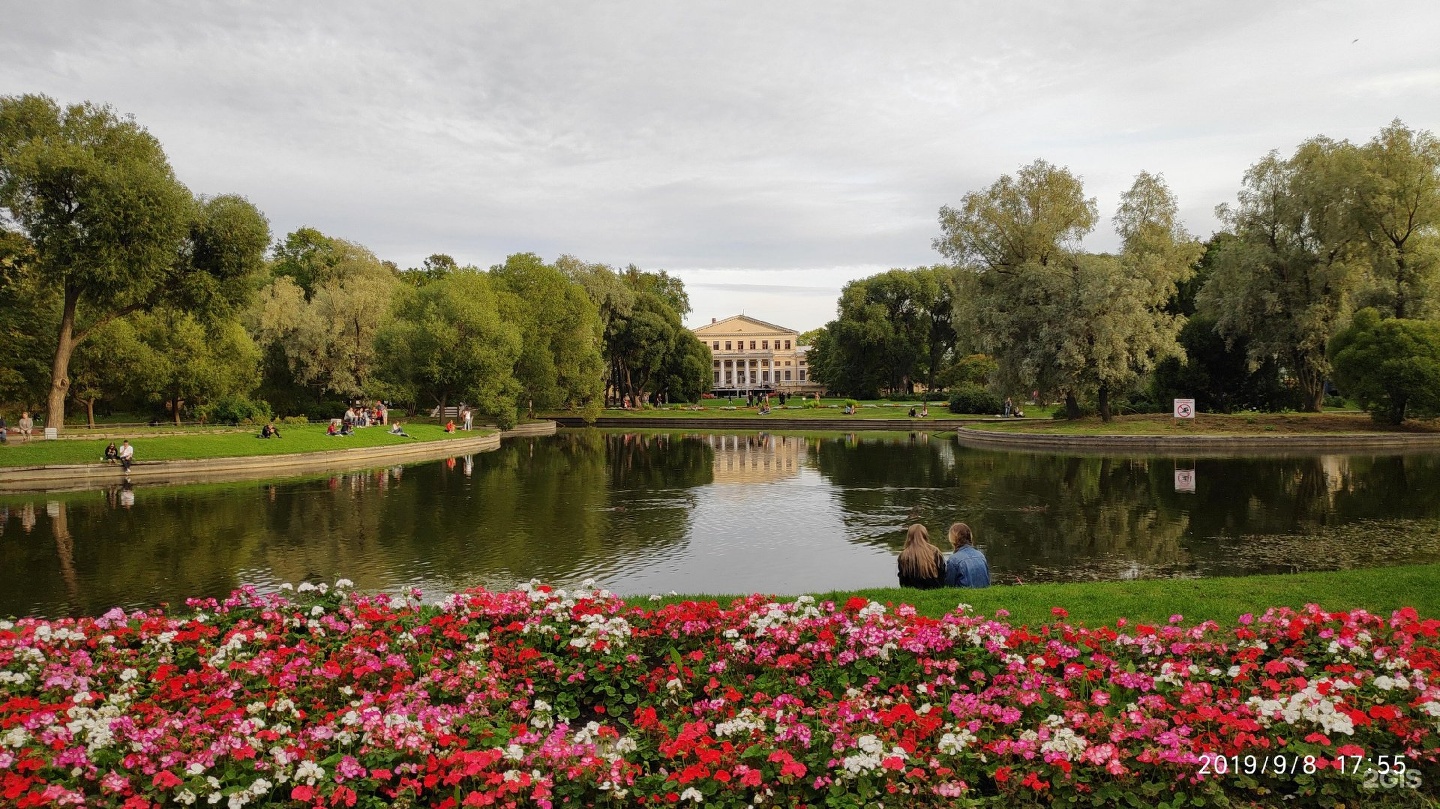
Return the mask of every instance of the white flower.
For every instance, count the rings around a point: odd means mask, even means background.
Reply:
[[[690,787],[683,791],[680,795],[681,800],[689,800],[698,803],[702,802],[704,798],[703,794],[697,789],[693,787]]]

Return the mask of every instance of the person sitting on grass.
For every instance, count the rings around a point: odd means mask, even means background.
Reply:
[[[915,523],[907,530],[906,541],[898,560],[899,586],[923,589],[937,589],[945,584],[945,560],[939,549],[929,542],[927,529],[921,524]]]
[[[332,419],[327,428],[327,435],[332,437],[340,435],[340,419]]]
[[[444,432],[453,434],[456,430],[456,426],[453,420],[447,422],[444,428]]]
[[[403,430],[403,424],[398,422],[390,427],[389,434],[409,438],[411,437]]]
[[[28,440],[31,436],[34,424],[32,419],[28,411],[22,413],[21,417],[17,423],[17,431],[20,435]]]
[[[340,435],[343,437],[353,436],[355,429],[353,424],[349,423],[344,423],[341,428]]]
[[[990,574],[986,557],[973,545],[973,533],[966,523],[953,523],[949,530],[947,537],[955,550],[946,561],[944,582],[946,586],[970,588],[981,588],[990,586]]]
[[[102,459],[104,463],[111,464],[118,462],[118,449],[114,442],[110,442],[104,450]]]
[[[277,438],[281,437],[280,432],[274,423],[272,422],[265,424],[259,436],[261,439]]]
[[[928,403],[923,403],[920,413],[920,417],[929,417]]]

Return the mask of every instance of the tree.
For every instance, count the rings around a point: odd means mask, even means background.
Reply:
[[[506,321],[518,325],[524,338],[521,353],[513,371],[525,395],[527,405],[547,410],[565,407],[579,410],[593,421],[602,406],[604,361],[601,354],[602,327],[597,309],[582,286],[532,253],[510,255],[504,264],[491,268],[490,275],[500,293],[499,302]]]
[[[1160,177],[1143,171],[1122,198],[1113,221],[1124,245],[1117,260],[1095,256],[1077,266],[1074,304],[1070,316],[1057,319],[1062,363],[1077,388],[1095,387],[1101,419],[1111,420],[1110,394],[1135,382],[1163,358],[1181,353],[1175,338],[1185,320],[1164,310],[1180,284],[1191,276],[1204,248],[1185,231],[1178,221],[1178,202]]]
[[[236,197],[214,209],[204,200],[197,201],[177,180],[157,140],[131,119],[119,117],[111,108],[84,104],[64,107],[44,95],[0,97],[0,207],[31,243],[38,272],[60,296],[60,313],[48,394],[47,425],[61,428],[69,385],[68,366],[76,346],[96,328],[115,318],[167,304],[214,307],[239,303],[224,296],[249,294],[250,287],[239,279],[255,267],[244,242],[264,220],[253,207]],[[251,221],[237,226],[238,217]]]
[[[1094,201],[1086,199],[1078,177],[1039,160],[1020,171],[1018,179],[1003,177],[984,192],[967,194],[961,209],[941,209],[942,238],[936,240],[936,248],[974,273],[974,280],[955,281],[956,320],[975,319],[980,350],[994,358],[1002,387],[1063,392],[1070,416],[1079,415],[1079,397],[1096,394],[1102,419],[1111,419],[1110,395],[1135,381],[1161,358],[1179,351],[1175,338],[1182,321],[1164,310],[1180,282],[1188,278],[1202,249],[1178,224],[1176,201],[1160,177],[1142,172],[1122,199],[1114,221],[1125,246],[1119,256],[1083,254],[1077,243],[1092,228],[1097,217]]]
[[[1410,414],[1430,416],[1440,415],[1440,323],[1393,318],[1384,320],[1372,307],[1356,313],[1350,326],[1335,337],[1329,347],[1338,385],[1345,394],[1356,399],[1376,420],[1399,425]]]
[[[1078,410],[1074,390],[1068,390],[1057,359],[1058,345],[1047,341],[1046,327],[1057,318],[1074,316],[1056,300],[1060,278],[1052,269],[1066,274],[1076,268],[1080,241],[1099,219],[1095,201],[1085,197],[1082,181],[1066,169],[1038,160],[1018,171],[1016,176],[1004,175],[984,191],[967,193],[958,209],[945,206],[940,211],[941,236],[934,241],[934,248],[976,278],[967,284],[972,294],[957,300],[956,320],[970,318],[979,342],[974,348],[991,356],[997,363],[998,384],[1004,390],[1037,389],[1044,395],[1064,389],[1072,412]]]
[[[400,283],[394,272],[364,247],[306,229],[291,234],[275,249],[275,279],[263,289],[248,319],[259,342],[283,364],[284,373],[320,393],[352,398],[368,394],[376,359],[375,338],[390,317],[392,304]]]
[[[507,429],[516,423],[517,399],[521,389],[512,372],[523,348],[520,328],[502,318],[497,294],[488,275],[466,268],[415,290],[405,290],[396,309],[396,317],[382,328],[376,340],[380,361],[376,376],[400,398],[412,402],[433,401],[442,408],[452,401],[466,401]]]
[[[123,356],[134,357],[134,376],[124,382],[133,390],[164,407],[178,425],[185,411],[224,397],[248,395],[259,384],[260,351],[242,325],[234,318],[203,321],[191,313],[167,307],[133,315],[133,339],[143,347],[131,347]]]
[[[401,279],[413,286],[419,287],[438,280],[453,272],[459,270],[460,266],[453,257],[442,253],[435,253],[426,258],[420,268],[413,268],[400,274]]]
[[[1346,199],[1353,178],[1343,145],[1318,137],[1304,143],[1288,161],[1273,152],[1248,170],[1236,207],[1221,206],[1217,211],[1236,237],[1217,247],[1211,277],[1197,297],[1200,310],[1216,319],[1219,332],[1230,340],[1243,336],[1249,340],[1252,365],[1274,357],[1302,390],[1302,408],[1318,413],[1323,403],[1325,377],[1330,373],[1325,346],[1346,318],[1359,275],[1355,258],[1357,238]]]
[[[1396,318],[1416,317],[1425,311],[1426,298],[1440,263],[1440,140],[1428,131],[1413,132],[1397,119],[1357,152],[1360,172],[1356,179],[1353,208],[1355,221],[1364,237],[1372,276],[1381,287],[1382,297]]]

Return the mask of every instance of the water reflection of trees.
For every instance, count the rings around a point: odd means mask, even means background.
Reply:
[[[951,448],[949,455],[910,441],[843,439],[822,441],[816,467],[838,487],[851,540],[899,549],[905,521],[916,516],[938,535],[953,520],[970,523],[1001,581],[1012,575],[1027,580],[1110,578],[1201,573],[1210,575],[1384,564],[1387,554],[1395,563],[1440,559],[1440,540],[1422,539],[1440,516],[1440,499],[1430,495],[1440,484],[1440,459],[1433,455],[1272,457],[1182,461],[1165,458],[1073,456]],[[1174,469],[1195,468],[1198,485],[1194,494],[1175,491]],[[1352,546],[1368,533],[1351,529],[1368,520],[1387,520],[1369,530],[1377,549],[1366,553]],[[1407,537],[1409,553],[1396,554]]]
[[[0,613],[89,614],[114,606],[180,601],[192,595],[222,595],[242,583],[277,584],[283,581],[351,579],[365,589],[385,589],[417,582],[449,587],[481,583],[510,585],[534,575],[554,581],[576,580],[657,554],[687,537],[692,487],[710,482],[714,455],[702,441],[661,436],[625,437],[586,431],[549,438],[506,441],[499,450],[450,461],[273,483],[139,489],[133,509],[124,507],[117,492],[96,491],[61,495],[48,516],[29,500],[7,499],[8,517],[0,527]]]

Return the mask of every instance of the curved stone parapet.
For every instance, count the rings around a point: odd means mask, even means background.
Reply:
[[[1189,457],[1300,453],[1313,454],[1317,452],[1390,454],[1440,451],[1440,433],[1414,433],[1408,434],[1364,433],[1298,435],[1248,435],[1226,436],[1202,435],[1068,435],[990,431],[963,427],[956,432],[958,442],[968,447],[1005,450],[1060,451],[1070,453],[1137,454],[1163,454]]]
[[[135,462],[127,475],[117,464],[83,464],[0,468],[0,491],[53,491],[83,489],[117,484],[126,480],[151,484],[171,484],[252,480],[295,476],[309,473],[352,470],[403,463],[410,463],[489,451],[499,448],[502,438],[554,435],[556,423],[547,421],[522,424],[511,430],[480,435],[386,446],[330,450],[319,452],[239,457]]]

